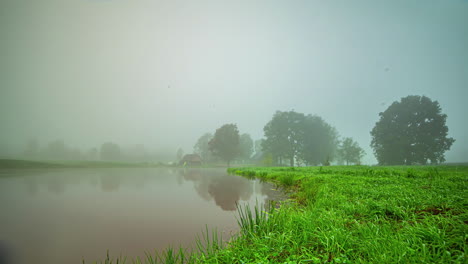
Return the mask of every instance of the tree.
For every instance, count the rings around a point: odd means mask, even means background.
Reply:
[[[359,146],[357,142],[353,141],[353,139],[349,137],[347,137],[342,141],[338,149],[338,157],[341,161],[346,162],[346,166],[350,163],[360,164],[361,159],[364,155],[365,153],[363,149]]]
[[[290,160],[290,165],[292,168],[299,149],[301,134],[300,126],[305,118],[303,114],[292,111],[286,112],[277,111],[274,115],[271,121],[270,121],[265,125],[264,130],[265,139],[262,143],[263,150],[271,154],[275,163],[281,165],[283,162],[283,158]]]
[[[227,162],[228,167],[230,166],[230,162],[239,155],[240,151],[239,144],[240,141],[239,132],[235,124],[226,124],[221,127],[217,129],[213,138],[209,142],[209,148],[211,152],[215,155],[219,157]]]
[[[213,138],[213,135],[210,133],[206,133],[200,137],[194,146],[194,153],[195,153],[199,154],[203,161],[206,161],[211,160],[211,153],[209,149],[209,144],[208,146],[209,141]]]
[[[320,117],[315,115],[306,115],[301,128],[301,145],[297,156],[307,165],[319,165],[317,164],[329,165],[334,159],[338,143],[338,134],[335,128],[330,125]]]
[[[449,150],[455,139],[447,137],[448,129],[445,123],[447,115],[441,113],[441,108],[438,103],[425,96],[408,96],[403,98],[398,102],[396,101],[383,112],[379,113],[380,119],[375,125],[371,132],[372,139],[371,146],[380,165],[415,164],[425,164],[429,161],[433,163],[445,162],[444,152]]]
[[[254,148],[255,156],[259,156],[262,155],[264,151],[263,152],[262,144],[264,140],[265,139],[257,139],[259,140],[255,140],[254,144]]]
[[[239,145],[240,149],[240,153],[239,156],[244,162],[251,159],[253,152],[253,141],[249,134],[245,133],[240,136],[240,141]]]
[[[107,142],[101,145],[100,153],[100,156],[101,160],[120,160],[121,158],[121,151],[119,145],[116,144],[111,142]]]
[[[320,117],[311,115],[306,115],[292,111],[286,112],[277,111],[274,115],[271,121],[266,124],[264,128],[265,139],[262,143],[262,147],[265,152],[271,154],[274,162],[279,165],[283,164],[283,158],[288,159],[290,163],[290,166],[294,166],[295,160],[304,162],[309,165],[325,164],[332,160],[336,149],[338,134],[334,128],[328,124]]]

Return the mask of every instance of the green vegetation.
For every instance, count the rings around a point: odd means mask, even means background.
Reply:
[[[466,255],[468,232],[467,190],[468,174],[468,167],[452,166],[424,167],[379,167],[353,166],[351,167],[287,168],[258,168],[230,169],[229,172],[275,182],[291,191],[292,203],[283,206],[269,215],[268,221],[263,222],[255,230],[232,241],[228,250],[224,250],[216,259],[225,263],[232,259],[238,262],[255,263],[320,263],[324,262],[345,263],[466,263]]]
[[[127,263],[320,263],[328,262],[335,263],[466,263],[468,228],[467,194],[468,166],[393,167],[344,166],[342,167],[266,168],[230,168],[229,172],[251,178],[255,177],[281,185],[290,195],[290,199],[277,206],[273,204],[267,212],[257,207],[252,210],[248,207],[238,208],[240,232],[225,246],[214,232],[208,236],[208,229],[197,241],[198,251],[190,253],[181,249],[175,251],[172,247],[155,257],[148,254],[146,260],[136,260]],[[125,263],[125,259],[113,260],[108,257],[104,263]]]
[[[240,152],[240,145],[239,147],[240,139],[239,132],[236,124],[225,124],[216,130],[213,138],[209,141],[208,146],[209,144],[209,149],[213,154],[213,155],[218,157],[227,162],[227,166],[229,167],[231,161],[238,157]]]
[[[448,137],[448,128],[446,124],[447,115],[441,113],[441,108],[438,102],[425,96],[420,96],[410,95],[392,103],[384,112],[379,113],[380,119],[375,125],[371,132],[372,139],[371,144],[375,155],[380,165],[406,165],[425,164],[429,163],[434,164],[440,163],[445,161],[444,152],[450,149],[455,140],[452,138]]]
[[[295,160],[299,161],[307,165],[327,164],[334,159],[338,141],[338,133],[335,128],[324,121],[321,117],[314,115],[307,115],[293,111],[285,112],[277,111],[269,122],[264,127],[265,140],[261,143],[263,151],[272,155],[273,164],[282,166],[287,159],[293,168]]]
[[[349,137],[346,137],[341,141],[337,151],[338,157],[338,163],[341,164],[349,165],[352,163],[359,165],[363,156],[365,155],[365,151],[359,146],[359,144]]]
[[[209,149],[209,145],[208,145],[213,136],[211,133],[205,133],[198,139],[193,148],[194,149],[194,153],[199,154],[202,159],[203,163],[205,163],[209,162],[214,159],[213,158],[211,151]]]

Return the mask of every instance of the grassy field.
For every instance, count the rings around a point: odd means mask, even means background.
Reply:
[[[148,255],[147,260],[124,261],[120,258],[120,263],[282,263],[467,263],[468,215],[468,170],[468,166],[380,167],[356,166],[332,167],[282,168],[231,168],[228,172],[248,177],[254,177],[273,182],[282,187],[289,193],[291,198],[277,206],[271,206],[268,211],[259,209],[239,208],[238,220],[241,230],[227,245],[223,245],[215,235],[208,235],[208,231],[198,239],[199,253],[188,254],[182,250],[169,249],[161,254],[159,258]],[[101,263],[118,263],[109,258]]]
[[[234,241],[230,248],[236,248],[243,254],[241,258],[247,262],[266,262],[359,263],[466,263],[468,211],[468,167],[450,166],[428,167],[376,167],[355,166],[349,167],[285,168],[230,169],[230,172],[250,177],[255,177],[274,182],[290,189],[293,202],[272,214],[265,223],[243,238]]]

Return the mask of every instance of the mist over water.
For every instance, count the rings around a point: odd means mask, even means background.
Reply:
[[[449,135],[457,140],[446,154],[447,162],[465,161],[468,154],[468,132],[465,114],[468,110],[465,101],[468,95],[468,2],[458,0],[436,1],[297,1],[293,3],[281,1],[159,1],[93,0],[73,1],[51,0],[3,0],[0,4],[0,30],[2,37],[0,47],[0,157],[25,157],[24,150],[32,139],[43,149],[56,140],[62,140],[71,153],[91,154],[105,142],[115,142],[127,153],[135,153],[138,146],[144,146],[147,156],[131,154],[128,160],[172,161],[178,148],[191,153],[196,140],[206,132],[212,133],[224,123],[236,123],[242,133],[249,133],[254,140],[263,138],[263,128],[277,110],[317,114],[336,127],[340,135],[354,138],[365,151],[364,164],[377,163],[370,147],[370,132],[379,116],[392,102],[408,95],[425,95],[439,102],[448,119]],[[35,159],[55,159],[39,155]]]
[[[17,263],[79,263],[83,257],[89,262],[104,258],[107,248],[114,257],[122,254],[131,257],[139,256],[144,257],[144,251],[163,250],[169,245],[176,246],[192,247],[195,237],[207,226],[211,229],[216,228],[226,240],[238,229],[235,216],[236,204],[260,205],[269,200],[278,198],[280,194],[272,190],[272,185],[227,174],[224,169],[138,169],[73,169],[49,171],[1,171],[0,184],[0,213],[0,241],[2,249],[7,248]]]

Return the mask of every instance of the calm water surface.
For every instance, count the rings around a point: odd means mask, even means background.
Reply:
[[[255,205],[257,200],[262,203],[279,195],[271,185],[227,174],[225,169],[186,169],[140,168],[120,169],[14,170],[0,170],[0,250],[7,251],[17,264],[26,263],[80,263],[83,258],[88,262],[104,259],[107,248],[114,257],[122,254],[130,257],[143,256],[145,250],[163,249],[170,245],[177,246],[181,244],[187,247],[193,245],[194,238],[207,224],[209,228],[217,227],[223,234],[224,239],[238,229],[236,221],[236,203]]]

